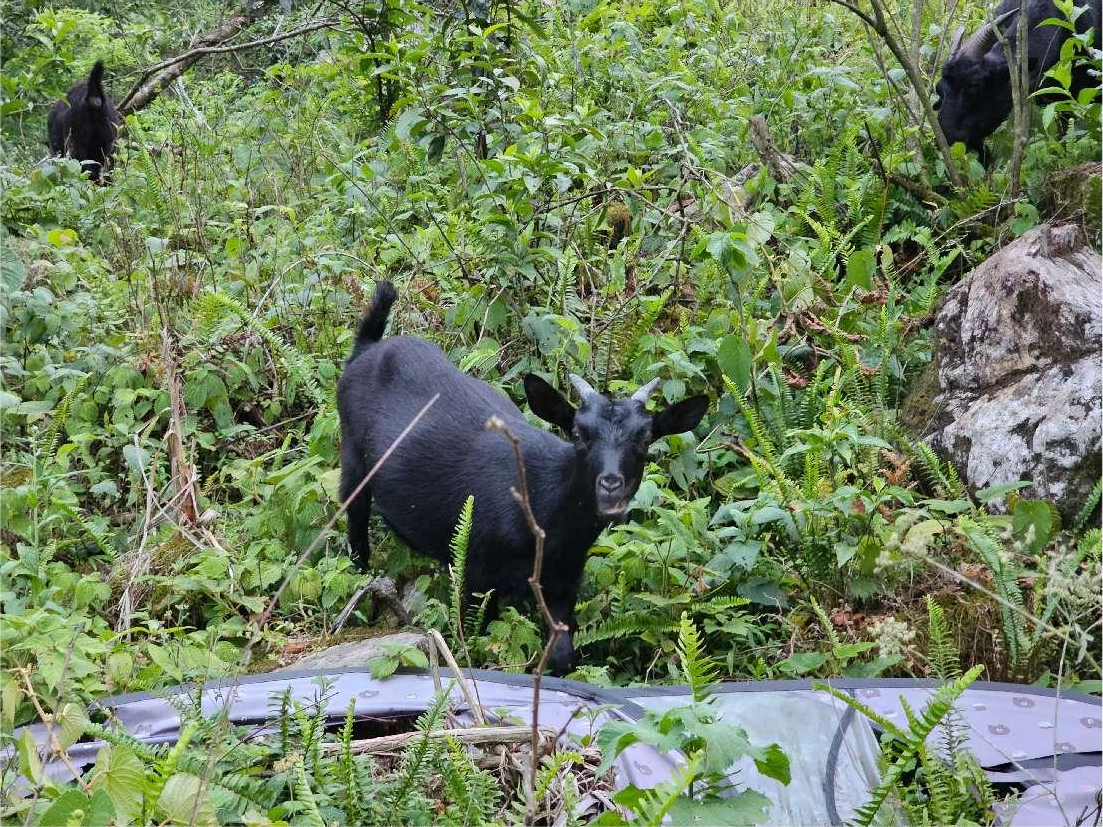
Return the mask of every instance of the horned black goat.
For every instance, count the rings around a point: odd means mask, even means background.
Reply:
[[[936,90],[939,122],[949,144],[961,142],[970,150],[977,153],[982,163],[987,163],[988,157],[984,142],[1010,114],[1013,105],[1011,79],[1008,61],[998,33],[1008,42],[1014,55],[1018,34],[1020,0],[1002,0],[994,18],[965,39],[963,29],[956,32]],[[1027,0],[1027,61],[1029,92],[1035,92],[1046,79],[1044,74],[1059,60],[1062,45],[1072,35],[1067,29],[1052,25],[1041,25],[1046,19],[1063,17],[1052,0]],[[1093,48],[1100,48],[1100,0],[1089,0],[1088,7],[1076,18],[1075,29],[1080,34],[1095,30]],[[1091,77],[1086,66],[1080,65],[1073,74],[1071,91],[1074,96],[1083,88],[1099,82],[1098,78]]]
[[[112,101],[103,88],[104,63],[100,59],[94,65],[87,79],[74,84],[67,92],[66,99],[55,102],[48,115],[47,124],[50,151],[57,156],[66,155],[78,160],[95,181],[102,181],[111,161],[121,119]]]
[[[546,532],[542,586],[552,617],[574,629],[574,608],[587,552],[605,526],[623,517],[640,483],[650,444],[661,437],[694,429],[708,408],[708,396],[693,396],[651,415],[644,404],[658,382],[657,378],[627,398],[607,398],[575,375],[570,379],[582,398],[578,409],[535,373],[526,375],[523,386],[533,413],[564,431],[569,441],[527,423],[518,407],[487,383],[460,372],[434,343],[407,335],[381,340],[396,295],[392,284],[380,282],[336,389],[342,434],[340,499],[347,502],[372,467],[435,392],[440,397],[347,508],[349,544],[365,569],[370,561],[368,522],[372,503],[394,533],[412,548],[443,561],[449,561],[449,541],[466,497],[474,495],[474,514],[465,575],[468,594],[494,590],[491,613],[497,610],[497,599],[522,599],[529,594],[535,541],[510,488],[519,488],[519,477],[511,444],[501,434],[486,430],[487,419],[497,415],[520,442],[531,503],[537,522]],[[574,652],[569,634],[560,637],[548,665],[555,675],[571,669]]]

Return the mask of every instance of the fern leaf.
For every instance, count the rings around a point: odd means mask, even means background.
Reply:
[[[718,681],[718,670],[715,664],[707,654],[695,623],[683,612],[680,619],[677,649],[683,674],[691,690],[695,702],[705,702],[711,693],[711,687]]]

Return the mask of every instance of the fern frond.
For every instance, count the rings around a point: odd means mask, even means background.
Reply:
[[[312,359],[302,353],[292,345],[284,341],[244,307],[238,300],[217,291],[203,292],[196,300],[198,305],[197,317],[200,332],[211,335],[219,321],[229,315],[263,341],[267,347],[287,369],[295,383],[305,388],[317,406],[324,409],[327,397],[318,383]]]
[[[719,672],[714,662],[706,653],[696,625],[684,611],[680,617],[677,649],[683,674],[690,689],[695,702],[704,702],[711,695],[711,688],[718,680]]]
[[[1070,527],[1074,533],[1078,533],[1083,530],[1088,521],[1099,505],[1103,496],[1103,477],[1095,483],[1084,504],[1075,516]]]
[[[318,804],[311,787],[301,758],[296,764],[290,780],[291,791],[296,801],[300,803],[299,818],[308,827],[326,827],[325,821],[319,810]]]
[[[630,612],[617,616],[613,616],[601,621],[590,627],[581,629],[574,635],[575,646],[580,647],[602,641],[646,634],[668,634],[678,630],[678,623],[665,618],[642,612]]]
[[[979,677],[984,667],[979,664],[957,679],[940,687],[918,716],[905,704],[905,709],[910,720],[909,729],[905,731],[875,713],[870,717],[871,709],[846,693],[819,682],[814,684],[814,688],[825,691],[873,720],[895,736],[899,742],[894,753],[895,757],[883,774],[879,785],[873,792],[870,800],[856,810],[855,821],[861,827],[870,827],[888,796],[895,790],[903,777],[917,762],[926,760],[926,739],[943,720],[966,689]]]
[[[406,823],[404,815],[414,794],[426,788],[431,770],[442,747],[441,740],[429,737],[429,733],[440,726],[454,683],[453,681],[444,691],[438,694],[428,708],[416,721],[416,730],[424,735],[412,742],[406,749],[398,769],[397,777],[386,799],[386,816],[382,823],[389,824]]]
[[[89,377],[85,374],[78,378],[71,389],[65,394],[55,410],[51,423],[43,441],[40,455],[51,460],[56,460],[59,447],[58,442],[67,422],[72,401],[83,388]]]
[[[960,676],[960,655],[954,643],[942,607],[928,594],[926,599],[929,621],[929,640],[927,654],[931,674],[944,681],[955,679]]]
[[[465,583],[467,554],[473,522],[474,496],[469,494],[462,506],[457,523],[449,543],[452,561],[450,568],[450,591],[449,624],[454,644],[463,640],[464,630],[462,611],[466,596]]]
[[[966,516],[958,517],[957,527],[960,534],[979,555],[992,573],[1001,616],[1005,644],[1008,649],[1009,662],[1012,668],[1018,667],[1023,651],[1023,644],[1028,636],[1023,622],[1024,604],[1016,573],[1011,565],[1005,561],[1001,544],[992,535],[992,529]]]

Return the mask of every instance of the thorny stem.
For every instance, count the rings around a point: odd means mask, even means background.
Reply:
[[[539,706],[542,678],[551,652],[560,636],[569,632],[567,626],[553,617],[544,597],[541,582],[545,536],[545,531],[538,523],[532,509],[523,457],[521,451],[520,441],[498,416],[491,416],[486,423],[486,429],[502,433],[511,442],[519,477],[519,488],[511,488],[511,494],[521,507],[535,542],[535,549],[532,575],[528,581],[541,614],[549,630],[549,636],[533,676],[533,694],[531,728],[531,760],[526,782],[526,825],[532,825],[535,821],[536,808],[535,795],[535,779],[539,761],[540,732],[539,725]]]

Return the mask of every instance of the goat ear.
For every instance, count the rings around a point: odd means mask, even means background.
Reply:
[[[531,409],[538,417],[558,427],[569,435],[573,428],[575,409],[562,395],[543,379],[535,374],[530,373],[525,376],[524,383],[525,392]]]
[[[656,440],[665,436],[690,431],[696,427],[708,409],[709,403],[709,396],[702,395],[689,398],[676,403],[653,415],[652,420],[652,440]]]

